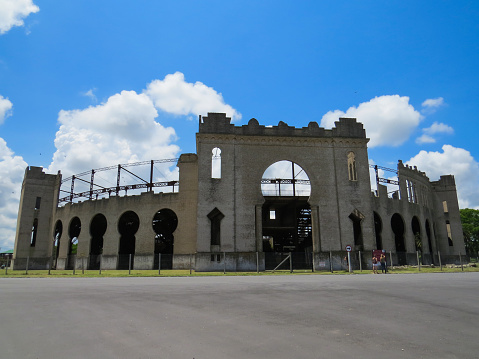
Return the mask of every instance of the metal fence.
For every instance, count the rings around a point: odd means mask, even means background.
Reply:
[[[196,253],[179,255],[167,254],[144,255],[124,254],[113,256],[95,255],[85,256],[71,255],[66,258],[39,258],[31,257],[14,259],[14,269],[10,261],[3,266],[6,272],[10,269],[20,270],[24,269],[27,274],[29,270],[53,270],[61,268],[73,272],[91,270],[97,271],[108,270],[157,270],[180,269],[193,271],[234,272],[255,271],[259,272],[278,271],[302,272],[309,271],[359,271],[372,269],[372,252],[357,251],[351,252],[339,251],[317,253],[307,252],[264,252],[248,253],[248,259],[237,253],[220,252],[216,253]],[[419,270],[425,266],[433,266],[441,268],[446,265],[458,265],[462,266],[470,260],[469,256],[462,255],[454,256],[445,256],[438,252],[434,254],[417,252],[413,253],[398,252],[400,253],[385,252],[388,269],[392,269],[396,267],[415,266]]]

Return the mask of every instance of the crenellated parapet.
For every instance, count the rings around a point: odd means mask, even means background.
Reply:
[[[355,118],[341,118],[335,122],[335,127],[330,130],[320,127],[317,122],[310,122],[307,127],[298,128],[288,125],[284,122],[280,121],[277,126],[268,126],[260,125],[258,121],[254,118],[249,121],[247,125],[237,126],[231,123],[231,118],[227,117],[225,113],[208,113],[208,116],[200,118],[199,133],[218,134],[226,134],[252,136],[300,137],[308,137],[327,138],[340,137],[366,139],[366,134],[362,124],[358,122]]]

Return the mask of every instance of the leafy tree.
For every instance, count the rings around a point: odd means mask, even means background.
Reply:
[[[464,236],[466,251],[469,255],[473,256],[477,256],[479,249],[479,210],[471,209],[467,208],[465,209],[461,209],[460,213]]]

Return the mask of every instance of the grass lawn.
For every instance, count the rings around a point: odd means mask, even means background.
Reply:
[[[75,274],[72,270],[51,270],[50,274],[45,270],[29,270],[27,274],[24,270],[8,270],[6,275],[4,268],[0,272],[0,278],[27,278],[76,277],[94,278],[103,277],[184,277],[207,276],[253,276],[278,275],[350,275],[346,270],[332,272],[328,271],[318,271],[313,273],[309,270],[296,270],[292,273],[288,270],[284,270],[256,272],[198,272],[187,270],[161,270],[160,275],[157,270],[131,270],[131,273],[127,270],[102,270],[101,274],[96,270],[75,270]],[[472,267],[464,265],[463,270],[458,266],[445,266],[441,269],[437,267],[422,266],[419,271],[416,266],[400,267],[395,267],[392,271],[389,267],[389,274],[437,273],[446,272],[475,272],[479,271],[479,267]],[[372,274],[372,270],[354,270],[352,274]]]

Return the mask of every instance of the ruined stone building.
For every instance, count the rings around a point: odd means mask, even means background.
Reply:
[[[139,195],[119,195],[120,185],[116,189],[94,188],[92,169],[90,193],[79,194],[87,199],[80,202],[73,201],[73,175],[71,199],[67,204],[59,205],[62,174],[46,174],[40,167],[27,167],[23,181],[14,251],[14,268],[24,268],[28,257],[30,268],[97,268],[110,269],[122,268],[153,269],[159,266],[170,268],[189,268],[192,262],[197,271],[224,270],[263,270],[277,266],[279,253],[293,252],[296,263],[318,270],[340,266],[347,245],[352,246],[355,260],[359,260],[357,254],[361,251],[363,265],[370,265],[371,250],[383,249],[392,254],[394,264],[416,264],[419,250],[423,264],[438,263],[438,254],[453,261],[465,250],[454,178],[451,174],[443,176],[437,181],[430,181],[426,174],[399,161],[397,168],[397,181],[378,178],[378,191],[371,191],[367,146],[368,141],[363,125],[352,118],[340,118],[330,130],[319,127],[315,121],[302,128],[291,127],[282,122],[272,127],[261,126],[255,118],[242,126],[235,126],[223,113],[209,113],[207,117],[200,118],[196,154],[182,154],[177,161],[179,172],[177,191],[169,193],[155,192],[152,178],[141,186],[120,188],[145,188]],[[397,186],[389,195],[385,181]],[[278,162],[281,168],[279,172],[270,169]],[[108,192],[108,197],[97,195]]]

